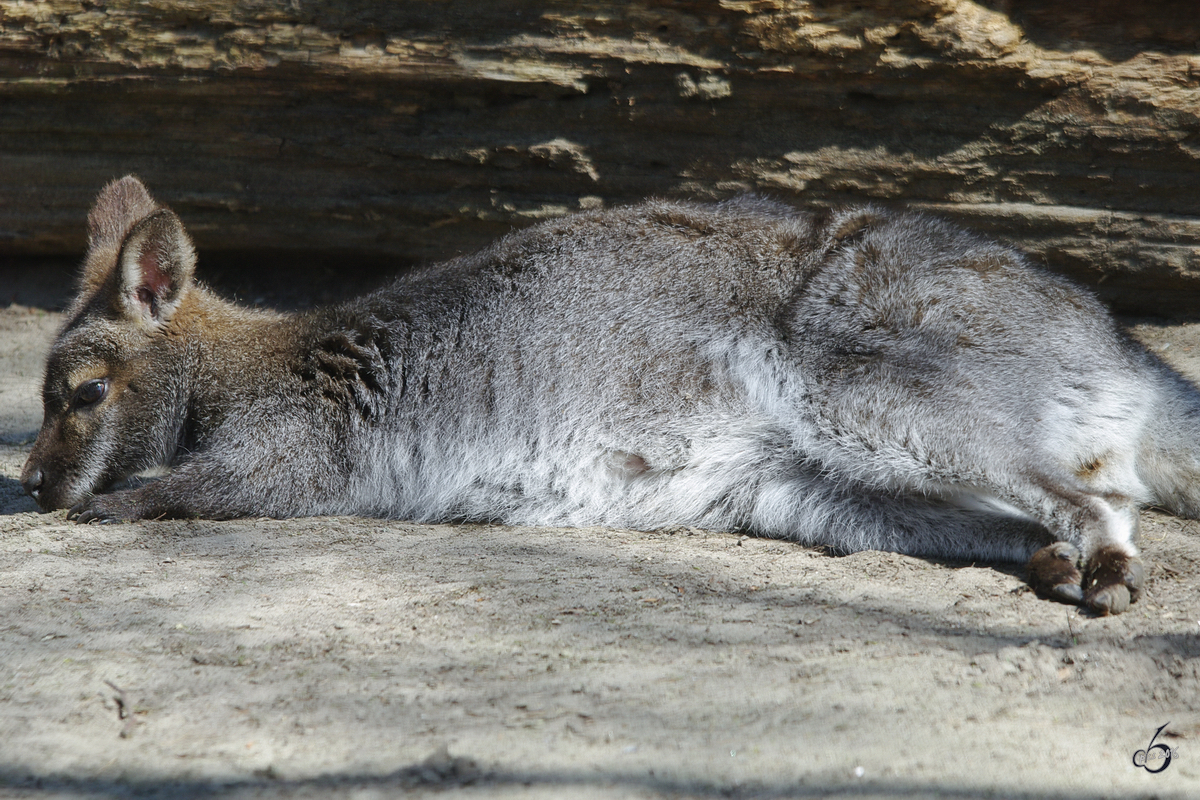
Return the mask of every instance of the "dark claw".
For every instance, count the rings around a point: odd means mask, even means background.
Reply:
[[[1049,598],[1068,604],[1081,605],[1084,603],[1084,594],[1081,586],[1073,583],[1063,583],[1052,587],[1047,593]]]
[[[1139,559],[1134,558],[1128,561],[1126,570],[1124,574],[1124,584],[1129,590],[1131,597],[1131,602],[1137,602],[1140,596],[1145,580],[1145,568],[1143,562]]]
[[[101,524],[109,524],[121,521],[120,519],[93,507],[95,497],[81,502],[70,508],[67,513],[67,519],[80,524],[96,523]]]

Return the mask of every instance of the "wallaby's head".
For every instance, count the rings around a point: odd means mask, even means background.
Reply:
[[[43,385],[44,422],[21,476],[22,485],[44,510],[70,506],[132,474],[167,463],[177,450],[187,399],[187,345],[178,318],[193,288],[194,249],[176,214],[156,203],[136,177],[127,177],[109,184],[101,193],[88,217],[88,249],[75,298],[49,355]]]

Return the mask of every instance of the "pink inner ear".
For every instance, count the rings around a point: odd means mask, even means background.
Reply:
[[[161,268],[156,253],[150,249],[140,254],[139,263],[141,274],[142,287],[149,290],[156,298],[164,298],[168,293],[170,286],[170,279]]]

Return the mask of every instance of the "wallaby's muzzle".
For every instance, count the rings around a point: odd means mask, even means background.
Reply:
[[[64,482],[55,478],[56,470],[47,464],[42,443],[42,437],[39,437],[21,473],[20,482],[25,493],[37,502],[41,510],[47,512],[67,505],[74,500],[63,496]]]
[[[21,476],[21,485],[25,493],[36,501],[43,510],[47,510],[43,504],[43,499],[44,473],[40,467],[31,462],[26,464]]]
[[[23,468],[20,478],[22,488],[26,494],[36,501],[43,513],[71,506],[83,499],[94,488],[88,481],[80,480],[81,471],[78,464],[62,459],[63,452],[52,441],[48,447],[44,430],[36,442]]]

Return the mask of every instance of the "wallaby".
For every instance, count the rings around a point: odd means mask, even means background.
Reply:
[[[537,525],[604,525],[640,529],[685,525],[783,538],[842,552],[876,549],[951,559],[1029,560],[1029,581],[1041,595],[1109,614],[1124,611],[1142,588],[1145,573],[1135,546],[1138,506],[1152,504],[1190,518],[1200,515],[1200,397],[1194,387],[1120,332],[1092,294],[1030,264],[1017,252],[926,216],[858,206],[814,215],[753,196],[710,205],[659,201],[571,216],[510,234],[483,251],[402,276],[384,290],[338,305],[296,315],[250,310],[225,301],[193,280],[195,251],[177,215],[156,203],[137,179],[128,176],[105,187],[88,218],[89,245],[77,294],[48,358],[43,393],[45,419],[20,480],[44,510],[65,507],[80,522],[185,517],[376,515],[424,521],[474,520]],[[159,479],[98,495],[129,476],[162,465],[172,469]]]

